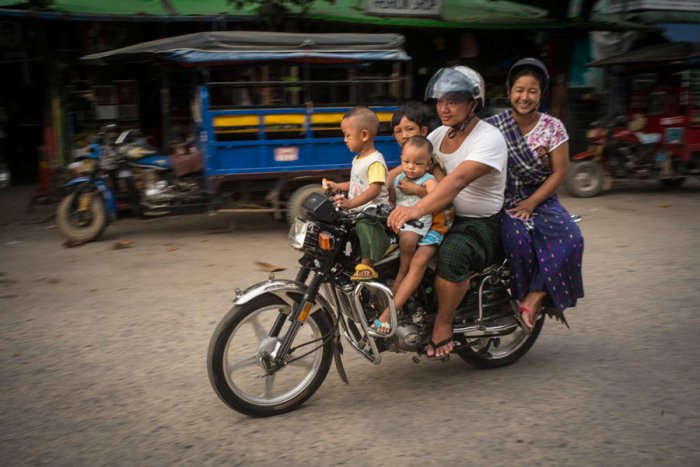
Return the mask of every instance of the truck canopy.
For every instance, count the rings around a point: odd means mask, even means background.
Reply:
[[[386,61],[410,61],[409,57],[402,48],[404,41],[403,36],[398,34],[326,34],[280,33],[253,31],[225,31],[223,32],[202,32],[150,41],[108,51],[91,54],[81,57],[83,61],[100,62],[112,62],[140,60],[146,58],[188,64],[209,64],[260,61],[304,61],[317,60],[321,62]]]

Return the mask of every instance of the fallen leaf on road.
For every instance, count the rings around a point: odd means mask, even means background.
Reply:
[[[129,240],[122,240],[114,243],[113,248],[114,249],[122,249],[127,248],[133,246],[133,241]]]
[[[672,205],[664,204],[662,205],[657,206],[660,208],[668,208],[672,207]]]
[[[286,270],[286,268],[280,266],[276,266],[268,263],[257,261],[255,261],[255,263],[258,267],[261,270],[265,272],[277,272]]]
[[[66,247],[70,248],[79,246],[83,244],[84,242],[77,241],[73,240],[66,240],[63,244],[64,247]]]

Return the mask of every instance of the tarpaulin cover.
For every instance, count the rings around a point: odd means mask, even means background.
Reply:
[[[220,62],[286,60],[313,58],[332,60],[410,60],[402,48],[404,41],[403,36],[398,34],[321,34],[299,33],[279,33],[252,31],[225,31],[223,32],[202,32],[149,41],[113,50],[91,54],[81,58],[87,61],[118,61],[138,59],[145,57],[184,63],[207,63]]]

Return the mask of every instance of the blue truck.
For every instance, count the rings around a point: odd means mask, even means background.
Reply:
[[[97,238],[109,222],[119,216],[120,206],[145,217],[202,212],[268,212],[280,219],[293,219],[301,211],[301,202],[309,193],[320,190],[322,178],[347,180],[353,156],[345,146],[340,128],[341,117],[354,105],[366,105],[377,113],[380,125],[375,144],[391,168],[399,163],[399,150],[391,131],[391,115],[411,93],[411,59],[403,49],[403,36],[396,34],[309,34],[233,31],[197,33],[152,41],[83,57],[87,63],[117,66],[126,62],[156,62],[166,78],[169,72],[190,74],[189,81],[197,82],[191,88],[190,111],[191,144],[164,145],[164,155],[144,148],[135,131],[104,139],[100,150],[92,151],[93,164],[69,182],[70,192],[60,205],[57,215],[59,229],[70,241],[83,242]],[[166,121],[169,114],[167,79],[161,89],[161,114]],[[164,120],[162,133],[167,142],[170,129]]]

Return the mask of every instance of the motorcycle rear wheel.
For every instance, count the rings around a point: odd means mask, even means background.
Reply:
[[[480,342],[475,343],[473,346],[464,346],[455,351],[461,358],[474,367],[481,369],[489,369],[502,367],[514,363],[527,353],[534,344],[538,337],[542,329],[544,322],[544,316],[541,315],[535,324],[534,328],[529,335],[523,330],[519,328],[512,333],[495,339],[490,337],[479,338]]]
[[[235,307],[223,317],[213,334],[209,346],[207,363],[210,382],[216,393],[225,404],[238,412],[254,417],[265,417],[281,414],[295,409],[312,396],[323,382],[330,368],[332,357],[332,323],[325,311],[320,310],[310,315],[295,337],[289,357],[289,362],[269,375],[261,361],[266,352],[274,350],[290,325],[287,317],[292,311],[290,305],[275,295],[268,293],[257,297],[239,307]],[[284,328],[276,335],[271,335],[273,324],[281,314],[284,319]]]
[[[79,193],[72,193],[63,198],[57,209],[56,216],[56,222],[58,230],[70,241],[76,243],[85,243],[96,239],[101,236],[107,226],[107,215],[105,205],[101,194],[96,190],[92,192],[83,191]],[[76,204],[73,200],[76,195],[81,196],[90,196],[89,204],[86,210],[82,211],[76,209]],[[80,204],[80,199],[76,201]]]

